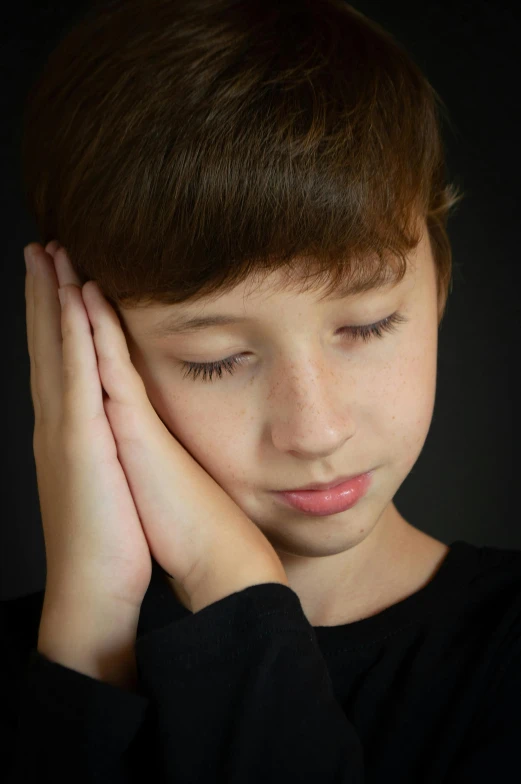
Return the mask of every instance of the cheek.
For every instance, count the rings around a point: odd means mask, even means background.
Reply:
[[[424,342],[422,350],[410,354],[395,370],[394,384],[386,405],[386,422],[388,441],[393,447],[393,461],[400,464],[406,473],[410,470],[420,455],[430,428],[435,405],[437,360],[435,347]]]

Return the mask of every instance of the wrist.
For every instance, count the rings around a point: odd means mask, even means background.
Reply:
[[[88,676],[131,691],[137,690],[137,669],[135,655],[135,643],[139,618],[139,611],[120,606],[114,607],[84,600],[80,603],[74,603],[64,599],[53,601],[45,597],[39,626],[37,650],[51,661]]]
[[[196,613],[208,606],[226,597],[252,586],[271,583],[277,583],[289,586],[287,576],[280,562],[271,561],[254,565],[247,563],[233,570],[228,570],[223,576],[217,572],[209,573],[199,582],[197,588],[190,593],[190,603],[192,612]]]

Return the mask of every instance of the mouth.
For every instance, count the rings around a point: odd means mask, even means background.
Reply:
[[[304,486],[276,491],[277,492],[299,492],[317,490],[328,490],[336,487],[344,483],[358,478],[369,472],[364,472],[354,475],[348,475],[337,477],[337,478],[325,483],[310,483]]]
[[[349,478],[332,487],[325,489],[301,489],[293,491],[276,491],[274,495],[282,505],[290,506],[307,515],[318,517],[331,515],[346,511],[356,505],[367,493],[372,483],[372,479],[375,469],[364,474]]]

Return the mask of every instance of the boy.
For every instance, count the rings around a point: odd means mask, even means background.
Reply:
[[[157,563],[142,604],[135,644],[140,688],[133,694],[16,640],[17,607],[4,609],[13,652],[10,673],[20,681],[11,782],[47,773],[56,780],[129,782],[143,777],[174,782],[484,782],[513,766],[519,719],[521,636],[521,553],[431,538],[401,516],[392,499],[422,453],[435,402],[437,339],[451,280],[451,253],[445,227],[447,216],[460,197],[446,184],[435,93],[406,53],[384,30],[342,2],[249,2],[113,3],[90,14],[55,50],[29,99],[24,142],[24,170],[30,204],[46,244],[57,236],[80,285],[93,279],[120,318],[132,362],[161,421],[264,535],[280,559],[288,583],[267,580],[229,593],[199,610]],[[336,485],[341,489],[306,490],[311,484]]]

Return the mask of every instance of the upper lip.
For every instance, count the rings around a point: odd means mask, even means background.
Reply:
[[[362,475],[360,473],[353,475],[347,475],[338,477],[325,483],[309,483],[304,486],[299,487],[288,490],[278,491],[281,492],[294,492],[300,490],[325,490],[330,489],[342,483],[355,478]]]

